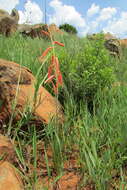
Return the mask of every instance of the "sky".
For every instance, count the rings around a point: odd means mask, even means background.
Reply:
[[[10,13],[13,8],[16,8],[19,12],[20,17],[19,24],[28,23],[28,24],[45,23],[49,24],[54,23],[58,26],[65,23],[71,24],[77,28],[79,36],[84,36],[88,34],[96,33],[101,31],[105,32],[109,32],[117,37],[122,38],[127,38],[127,0],[0,0],[0,9],[4,9]]]

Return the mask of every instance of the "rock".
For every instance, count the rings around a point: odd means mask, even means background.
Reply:
[[[16,32],[18,24],[19,19],[19,15],[17,10],[15,9],[13,9],[11,15],[9,15],[9,13],[3,10],[0,10],[0,34],[2,34],[6,36],[10,36],[12,33]]]
[[[120,57],[121,52],[120,48],[120,44],[119,40],[114,38],[115,39],[111,39],[105,40],[105,47],[109,50],[111,55]]]
[[[121,39],[120,41],[119,39],[121,47],[123,48],[127,48],[127,39]]]
[[[46,177],[41,178],[43,179],[38,179],[38,181],[36,185],[36,188],[34,189],[39,190],[44,190],[42,189],[50,190],[54,190],[55,188],[54,189],[54,184],[52,179],[46,176]]]
[[[108,32],[104,34],[104,39],[106,40],[113,39],[117,39],[115,36]]]
[[[48,38],[49,40],[49,36],[47,36],[41,32],[43,31],[41,30],[48,31],[48,29],[47,25],[41,24],[30,25],[26,24],[21,24],[23,25],[18,25],[18,31],[24,36],[28,36],[32,38],[37,38],[35,37],[42,38]]]
[[[27,34],[28,33],[32,30],[31,29],[32,25],[24,24],[18,24],[18,31],[21,33],[23,33],[25,30]]]
[[[61,177],[60,178],[55,184],[55,177],[54,180],[52,176],[52,178],[44,177],[41,179],[39,179],[37,185],[36,183],[36,188],[37,190],[41,190],[45,188],[49,190],[57,189],[62,190],[77,190],[79,186],[80,182],[80,178],[81,178],[79,175],[74,172],[67,172]]]
[[[32,38],[37,38],[35,37],[41,38],[50,39],[51,34],[52,36],[52,37],[56,34],[63,34],[63,32],[54,24],[49,25],[49,26],[46,24],[39,24],[33,25],[21,24],[23,25],[18,25],[18,31],[24,36],[28,36]],[[49,34],[49,36],[45,35],[42,31],[42,30],[48,32]]]
[[[52,25],[49,25],[48,29],[49,31],[52,35],[57,34],[64,34],[64,32],[59,29],[55,24],[50,24]]]
[[[104,34],[105,44],[104,44],[107,49],[109,50],[110,54],[114,56],[118,56],[120,59],[121,52],[121,48],[119,39],[118,39],[114,36],[108,32],[109,33]]]
[[[105,39],[104,45],[109,51],[111,55],[120,57],[121,53],[121,48],[119,39],[116,38],[116,37],[109,33],[105,33],[107,34],[104,34],[104,41]],[[93,40],[98,40],[98,35],[96,34],[92,34],[94,35],[88,35],[88,39]]]
[[[10,140],[6,137],[0,134],[0,158],[5,161],[5,160],[10,162],[13,163],[15,162],[15,156],[16,158],[15,151],[13,145]]]
[[[22,190],[24,189],[23,186],[21,179],[19,175],[16,171],[16,170],[9,162],[5,161],[6,162],[0,162],[0,190]]]
[[[5,121],[10,118],[10,117],[13,111],[14,115],[14,120],[19,120],[22,116],[23,111],[25,111],[28,107],[31,109],[35,116],[36,116],[42,121],[46,123],[48,123],[52,117],[57,117],[61,120],[63,117],[62,109],[60,104],[59,103],[45,88],[41,86],[38,91],[37,95],[35,100],[35,88],[36,80],[34,76],[32,74],[30,70],[25,67],[19,65],[19,64],[1,59],[0,60],[0,100],[2,104],[0,108],[0,119],[1,121]],[[12,110],[12,105],[16,104]]]
[[[62,176],[58,182],[58,186],[60,190],[73,190],[71,189],[76,190],[77,190],[79,183],[80,179],[80,175],[79,177],[76,173],[72,172],[67,172],[66,174]]]

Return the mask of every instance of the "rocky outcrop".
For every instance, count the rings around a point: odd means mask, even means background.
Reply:
[[[34,25],[20,24],[22,25],[18,25],[18,31],[24,36],[28,36],[32,38],[37,38],[35,37],[42,38],[50,39],[51,35],[52,37],[56,34],[63,34],[63,32],[54,24],[49,25],[49,26],[46,24],[38,24]],[[45,31],[49,33],[49,35],[47,35],[43,32],[41,31]]]
[[[18,23],[19,19],[19,15],[17,10],[15,9],[13,9],[11,14],[9,16],[9,13],[3,10],[0,10],[0,34],[2,34],[8,37],[9,36],[17,30]]]
[[[43,33],[42,34],[42,30],[47,31],[48,31],[47,25],[38,24],[34,25],[20,24],[22,25],[18,25],[18,31],[24,36],[28,36],[32,38],[37,38],[35,37],[42,38],[50,38],[47,36]]]
[[[37,117],[43,122],[48,123],[52,117],[57,117],[60,119],[64,118],[63,117],[62,109],[59,103],[46,89],[41,86],[40,87],[37,92],[36,88],[36,84],[37,82],[35,78],[32,74],[30,70],[25,67],[21,66],[17,63],[4,60],[0,59],[0,100],[1,104],[0,109],[0,120],[3,122],[10,118],[10,117],[13,113],[14,120],[18,120],[22,117],[22,113],[29,109]],[[12,110],[12,106],[13,104],[13,108]]]

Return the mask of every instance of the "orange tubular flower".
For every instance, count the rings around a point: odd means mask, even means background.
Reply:
[[[48,53],[50,51],[54,48],[52,47],[50,47],[46,49],[43,53],[41,57],[45,57]]]
[[[64,44],[57,41],[54,41],[53,44],[56,44],[60,46],[64,47]]]
[[[58,84],[62,85],[63,83],[62,79],[62,75],[60,71],[58,58],[54,56],[54,64],[56,73],[56,77],[58,81]]]
[[[49,38],[50,36],[49,32],[42,30],[41,31],[43,34],[48,36]]]
[[[59,71],[58,78],[58,82],[62,87],[63,83],[63,80],[61,72]]]
[[[45,82],[45,84],[53,81],[51,80],[56,77],[54,76],[56,75],[52,75],[49,77],[48,78]]]
[[[56,86],[53,82],[52,80],[53,89],[55,94],[58,94],[58,84],[56,82]]]
[[[48,68],[48,77],[50,77],[52,73],[53,69],[53,65],[50,65]]]
[[[54,54],[51,58],[51,65],[53,65],[54,67],[55,63],[55,57]]]
[[[58,90],[59,86],[62,86],[63,84],[63,80],[62,75],[60,71],[59,62],[58,58],[54,55],[52,55],[51,58],[51,63],[48,68],[48,77],[46,81],[44,82],[47,83],[51,82],[55,94],[58,94]],[[50,47],[46,49],[43,53],[41,57],[42,60],[46,55],[47,55],[49,51],[50,51],[55,47]],[[61,43],[57,41],[54,41],[53,44],[56,44],[64,47],[64,44]],[[45,33],[47,33],[48,36],[50,34],[44,31],[41,32],[47,34]],[[53,78],[54,79],[55,78],[56,79],[54,84]]]
[[[59,62],[57,57],[56,56],[52,56],[52,62],[56,71],[57,76],[59,72],[60,71],[59,66]]]

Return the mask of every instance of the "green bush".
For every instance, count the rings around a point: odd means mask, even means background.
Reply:
[[[62,29],[67,32],[73,34],[77,34],[77,29],[73,26],[69,24],[65,23],[65,24],[59,26],[60,29]]]
[[[85,43],[77,48],[70,52],[67,50],[61,53],[60,55],[61,69],[64,77],[64,81],[68,94],[73,96],[75,100],[79,102],[79,100],[86,100],[87,102],[92,101],[98,90],[111,85],[111,84],[115,78],[114,69],[114,61],[115,59],[109,55],[108,51],[105,49],[104,44],[104,39],[103,34],[98,34],[99,39],[98,40],[94,40],[92,41],[87,39],[83,39],[81,40]],[[71,45],[74,46],[71,43],[70,47],[71,49]],[[65,90],[64,88],[63,91]]]

